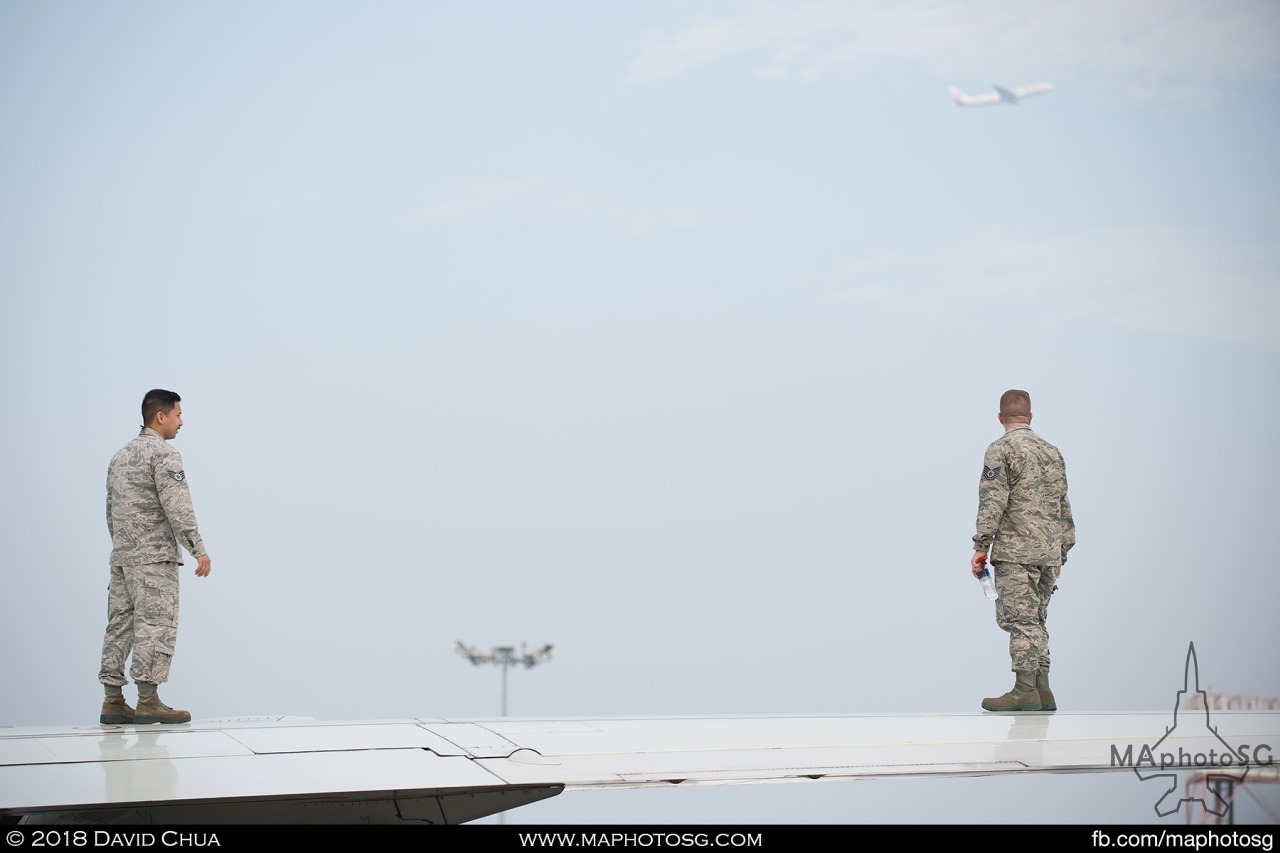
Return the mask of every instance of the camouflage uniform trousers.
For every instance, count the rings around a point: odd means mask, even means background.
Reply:
[[[108,622],[104,638],[99,679],[103,684],[123,686],[127,683],[124,673],[125,662],[132,652],[131,674],[135,682],[162,683],[167,681],[176,643],[179,607],[178,562],[162,562],[135,566],[112,566],[108,595]]]
[[[1056,582],[1060,567],[1001,562],[993,563],[996,588],[999,596],[996,602],[996,620],[999,627],[1009,633],[1009,650],[1013,672],[1034,671],[1041,667],[1048,668],[1050,664],[1049,635],[1046,628],[1047,610]]]

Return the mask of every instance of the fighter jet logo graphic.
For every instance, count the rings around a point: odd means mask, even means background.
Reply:
[[[1179,796],[1181,771],[1203,771],[1210,768],[1216,777],[1242,782],[1248,772],[1248,754],[1245,748],[1238,750],[1227,743],[1210,722],[1208,697],[1199,684],[1198,660],[1192,642],[1189,647],[1184,670],[1184,684],[1175,701],[1173,723],[1156,743],[1143,749],[1133,769],[1140,780],[1165,779],[1169,787],[1153,806],[1158,816],[1165,817],[1175,814],[1186,804],[1199,803],[1206,812],[1220,818],[1225,816],[1230,806],[1211,786],[1205,785],[1206,797]],[[1209,750],[1188,756],[1181,748],[1177,754],[1162,750],[1163,743],[1181,725],[1196,726],[1201,708],[1204,716],[1203,725],[1221,748],[1211,746]],[[1194,681],[1194,691],[1199,695],[1199,708],[1185,710],[1180,721],[1179,714]]]

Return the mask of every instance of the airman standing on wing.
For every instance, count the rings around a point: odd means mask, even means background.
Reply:
[[[1067,492],[1066,464],[1060,451],[1031,430],[1030,396],[1026,391],[1014,389],[1002,394],[998,419],[1006,432],[987,448],[979,484],[979,502],[970,571],[979,577],[989,558],[993,568],[998,598],[995,603],[997,624],[1009,634],[1009,651],[1015,682],[1011,690],[1000,697],[984,698],[981,706],[988,711],[1056,711],[1056,700],[1049,686],[1050,655],[1046,623],[1048,606],[1068,553],[1075,543],[1075,527]]]
[[[114,455],[108,468],[106,512],[108,529],[112,539],[110,583],[108,593],[108,622],[103,642],[99,680],[104,685],[105,697],[100,717],[101,724],[185,723],[191,720],[190,712],[172,709],[160,700],[156,686],[167,681],[176,645],[179,607],[178,566],[182,565],[181,548],[197,559],[196,577],[208,577],[212,563],[199,533],[180,453],[169,444],[183,424],[180,396],[171,391],[156,389],[146,393],[142,405],[143,427],[140,434]],[[123,664],[132,653],[130,673],[138,687],[137,711],[128,705],[121,689],[126,683]]]

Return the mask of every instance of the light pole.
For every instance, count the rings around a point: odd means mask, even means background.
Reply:
[[[460,640],[454,643],[454,649],[477,666],[488,663],[502,666],[501,716],[507,716],[507,694],[508,670],[513,664],[530,668],[553,658],[553,646],[548,644],[529,652],[525,652],[525,644],[521,643],[521,653],[517,656],[514,647],[506,646],[491,647],[487,650],[480,650]]]
[[[531,668],[550,659],[553,655],[553,645],[547,644],[530,652],[524,652],[525,644],[521,643],[521,654],[516,656],[514,647],[506,646],[491,647],[484,652],[460,640],[454,643],[454,649],[477,666],[488,663],[502,665],[501,715],[507,717],[507,693],[508,671],[513,664]],[[497,815],[497,823],[505,825],[505,813],[501,812]]]

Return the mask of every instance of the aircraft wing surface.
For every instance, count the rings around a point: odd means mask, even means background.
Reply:
[[[329,722],[280,717],[197,722],[178,726],[105,726],[0,729],[0,822],[256,823],[462,823],[572,790],[846,780],[898,776],[964,776],[1036,772],[1133,772],[1132,760],[1146,754],[1223,755],[1225,744],[1280,744],[1280,711],[1220,711],[1196,726],[1167,712],[689,717],[685,718],[448,719],[430,718],[365,722]]]

